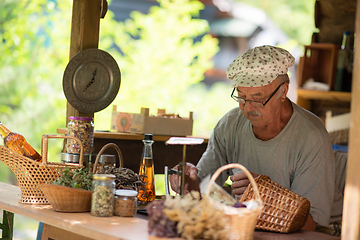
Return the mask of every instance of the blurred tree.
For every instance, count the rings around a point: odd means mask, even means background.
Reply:
[[[119,23],[114,20],[111,11],[102,23],[100,48],[108,49],[116,59],[121,69],[122,75],[122,82],[118,97],[113,103],[118,105],[118,111],[133,112],[139,113],[141,107],[149,107],[152,114],[156,114],[157,108],[164,108],[169,112],[175,112],[187,117],[193,106],[182,106],[190,97],[188,93],[189,87],[200,82],[204,77],[204,72],[213,66],[212,58],[218,51],[218,41],[209,34],[209,26],[206,20],[198,19],[199,11],[205,7],[201,2],[185,0],[159,0],[160,6],[153,6],[148,14],[144,14],[135,11],[131,13],[131,18]],[[96,114],[96,125],[102,129],[107,129],[111,126],[108,118],[111,114],[112,107],[108,107],[108,109]],[[198,41],[193,40],[198,37],[202,38]],[[105,119],[98,123],[100,119]]]
[[[138,111],[142,107],[149,107],[154,111],[158,108],[165,108],[170,111],[192,110],[182,104],[186,102],[191,105],[187,92],[189,87],[201,81],[206,70],[212,67],[211,58],[218,52],[217,40],[205,33],[210,29],[207,22],[196,17],[204,6],[199,1],[169,0],[160,0],[160,7],[153,7],[148,15],[132,12],[132,18],[123,23],[118,23],[112,19],[112,12],[108,12],[106,17],[101,21],[100,48],[110,52],[117,60],[122,72],[122,84],[117,101],[120,109],[126,111]],[[50,1],[46,0],[14,1],[7,0],[0,3],[0,50],[3,54],[0,61],[0,120],[13,131],[22,133],[31,145],[40,151],[40,138],[43,133],[56,133],[57,128],[64,127],[66,102],[62,89],[62,75],[68,61],[71,8],[71,1]],[[110,129],[110,107],[96,115],[95,124],[97,129]],[[51,160],[57,160],[61,147],[61,143],[50,145]],[[8,174],[2,173],[9,170],[0,163],[0,181],[9,181]],[[201,40],[194,42],[194,38],[202,36]]]
[[[54,1],[40,0],[25,1],[19,0],[2,0],[0,4],[0,50],[1,54],[0,61],[0,120],[10,129],[15,132],[19,132],[24,135],[28,142],[40,152],[40,140],[43,133],[54,134],[57,128],[65,126],[65,111],[66,101],[62,92],[62,75],[68,59],[69,39],[69,23],[71,12],[71,6],[69,1],[60,1],[56,4]],[[6,166],[0,161],[0,181],[15,182],[15,178]],[[59,152],[60,146],[55,144],[51,144],[48,152]],[[52,154],[49,159],[55,160],[56,155]]]

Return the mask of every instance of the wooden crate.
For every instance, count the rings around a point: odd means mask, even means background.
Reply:
[[[331,90],[329,91],[334,90],[335,82],[336,71],[338,50],[339,50],[340,46],[338,45],[327,43],[313,43],[313,44],[305,46],[304,56],[300,60],[298,67],[297,74],[297,84],[300,89],[306,81],[312,78],[317,82],[328,84]]]
[[[115,104],[113,108],[111,123],[111,130],[121,132],[132,133],[161,135],[176,136],[188,136],[192,135],[193,121],[193,113],[189,112],[189,118],[181,118],[173,114],[166,114],[164,109],[158,109],[158,116],[149,116],[149,108],[141,108],[141,112],[139,113],[118,112]]]

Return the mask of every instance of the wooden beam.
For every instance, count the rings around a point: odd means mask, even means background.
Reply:
[[[86,49],[93,48],[98,48],[99,36],[100,22],[100,18],[103,12],[102,9],[103,3],[102,5],[103,0],[73,0],[72,18],[71,29],[70,50],[70,54],[69,59],[70,59],[79,52]],[[80,112],[75,109],[67,102],[67,107],[66,118],[67,116],[66,125],[68,122],[70,116],[75,116],[94,117],[94,114],[90,113],[84,113]]]
[[[359,158],[360,154],[360,81],[360,68],[354,67],[353,73],[352,88],[351,111],[351,117],[349,137],[349,147],[346,177],[345,193],[343,213],[342,235],[342,239],[352,239],[350,240],[360,239],[359,229],[360,223],[360,176],[359,172],[360,166],[360,162]],[[359,1],[357,1],[355,26],[356,32],[360,32],[360,6]],[[355,47],[354,62],[354,66],[359,66],[360,62],[360,49]],[[360,46],[360,38],[356,38],[356,46]]]

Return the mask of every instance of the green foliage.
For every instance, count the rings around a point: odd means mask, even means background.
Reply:
[[[204,77],[204,72],[214,66],[211,60],[218,50],[218,41],[206,32],[210,31],[207,21],[195,18],[204,6],[199,1],[179,0],[160,0],[160,6],[151,7],[149,14],[143,14],[139,12],[131,12],[131,18],[119,23],[115,22],[112,17],[112,13],[107,13],[111,15],[100,24],[106,27],[101,28],[101,38],[100,47],[108,49],[118,62],[122,73],[122,80],[119,94],[113,104],[118,105],[118,111],[139,112],[141,107],[148,107],[154,115],[158,108],[164,108],[169,112],[179,112],[182,107],[182,103],[190,97],[188,93],[189,87],[200,82]],[[111,107],[96,115],[96,120],[105,119],[110,115]],[[107,120],[101,129],[108,129],[110,124]],[[191,108],[179,113],[186,117]],[[111,44],[113,41],[123,54],[117,51]],[[202,40],[194,42],[194,38],[200,36]],[[96,122],[96,127],[101,126]]]
[[[66,167],[62,174],[56,181],[52,182],[52,184],[55,184],[74,188],[87,190],[91,190],[92,184],[92,180],[93,174],[87,171],[87,169],[81,168],[74,170],[70,170],[70,169]]]
[[[70,1],[60,1],[56,4],[52,1],[43,0],[21,1],[4,0],[0,2],[0,51],[2,55],[0,59],[0,120],[12,131],[21,133],[34,148],[40,153],[41,134],[55,134],[57,128],[64,127],[65,123],[65,112],[66,101],[62,92],[62,76],[68,60],[71,11]],[[60,159],[57,155],[62,146],[49,143],[49,161],[56,161]],[[0,181],[14,182],[14,175],[5,173],[9,169],[0,164]]]

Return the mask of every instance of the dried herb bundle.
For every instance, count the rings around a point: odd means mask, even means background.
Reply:
[[[143,175],[139,175],[130,169],[121,167],[117,168],[113,166],[104,166],[104,173],[107,174],[112,174],[116,176],[115,182],[116,184],[116,189],[130,189],[138,191],[145,186],[145,182],[144,179],[147,176]]]

